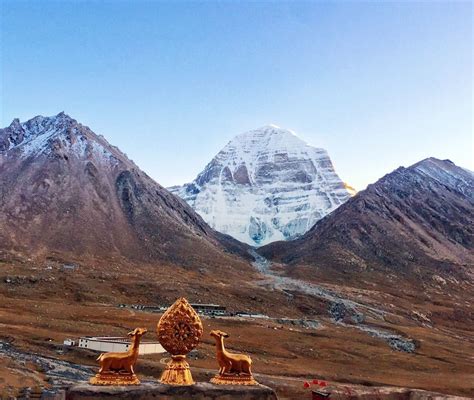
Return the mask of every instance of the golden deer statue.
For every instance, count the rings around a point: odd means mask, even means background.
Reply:
[[[96,385],[135,385],[140,383],[135,374],[134,367],[137,361],[139,353],[139,347],[142,336],[147,333],[147,328],[137,328],[128,334],[132,340],[132,344],[128,351],[124,352],[116,352],[102,353],[97,359],[100,364],[100,368],[98,374],[94,377],[90,379],[90,383]]]
[[[229,337],[228,333],[218,330],[211,330],[210,335],[216,340],[216,357],[220,368],[218,374],[211,379],[211,383],[220,384],[230,384],[253,385],[258,384],[253,377],[251,370],[252,361],[248,355],[242,354],[231,353],[226,350],[224,344],[224,339]]]

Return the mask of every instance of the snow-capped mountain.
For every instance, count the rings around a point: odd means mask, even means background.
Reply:
[[[211,161],[192,183],[168,188],[171,192],[176,194],[188,202],[203,218],[210,226],[243,242],[256,246],[263,245],[274,241],[293,239],[305,233],[320,219],[334,210],[351,196],[345,185],[337,175],[326,150],[308,145],[291,131],[273,125],[269,125],[239,135],[229,142]]]

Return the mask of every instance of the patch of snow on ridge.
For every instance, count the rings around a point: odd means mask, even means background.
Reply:
[[[179,187],[173,187],[168,189],[186,200],[203,218],[210,226],[219,231],[230,235],[243,242],[258,246],[278,240],[286,240],[295,238],[305,233],[319,220],[348,199],[350,195],[344,184],[335,173],[331,160],[324,149],[312,147],[296,136],[294,132],[271,125],[267,125],[258,129],[239,134],[220,151],[192,183]]]
[[[86,138],[82,135],[77,135],[76,137],[76,141],[71,145],[71,149],[75,155],[82,158],[85,154],[86,155],[88,144],[87,138]]]
[[[14,153],[23,158],[35,157],[41,154],[45,155],[49,155],[53,153],[63,156],[74,156],[79,159],[89,159],[91,156],[99,162],[111,163],[114,165],[118,163],[118,158],[107,149],[108,144],[105,139],[96,135],[88,128],[82,125],[64,113],[59,113],[58,115],[51,117],[38,116],[21,124],[18,119],[15,119],[10,126],[4,129],[0,129],[0,154],[4,153],[8,155]]]
[[[22,147],[22,152],[25,157],[31,155],[33,155],[44,152],[47,149],[49,141],[52,137],[57,132],[54,126],[52,126],[42,133],[36,136],[32,135],[22,143],[15,147]]]
[[[108,161],[115,158],[104,146],[97,142],[92,142],[92,149],[95,155],[103,161]]]
[[[474,199],[474,189],[473,185],[474,173],[466,169],[459,169],[449,160],[442,161],[434,158],[427,158],[414,165],[415,169],[422,174],[427,176],[441,183],[466,195],[471,199]]]
[[[18,119],[15,119],[8,128],[0,130],[0,139],[2,142],[2,149],[7,150],[19,149],[24,157],[37,155],[41,153],[48,152],[52,139],[59,134],[63,133],[76,122],[64,113],[59,113],[58,115],[51,117],[38,116],[24,123],[20,123]]]

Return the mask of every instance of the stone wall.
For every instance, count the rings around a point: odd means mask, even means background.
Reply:
[[[252,386],[233,386],[215,385],[208,383],[199,383],[189,386],[175,386],[165,385],[158,383],[144,383],[138,386],[119,387],[107,386],[94,386],[86,384],[74,386],[67,391],[66,396],[66,400],[92,400],[105,399],[124,400],[128,399],[141,400],[155,400],[159,398],[161,400],[180,400],[184,399],[203,400],[278,400],[275,392],[270,388],[262,385]]]

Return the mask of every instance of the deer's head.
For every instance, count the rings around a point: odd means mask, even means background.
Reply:
[[[223,337],[223,338],[227,338],[230,336],[227,333],[219,330],[213,330],[210,332],[210,336],[214,337],[215,339],[219,339]]]
[[[128,333],[128,336],[133,337],[140,337],[147,333],[147,329],[145,328],[137,328],[132,331]]]

